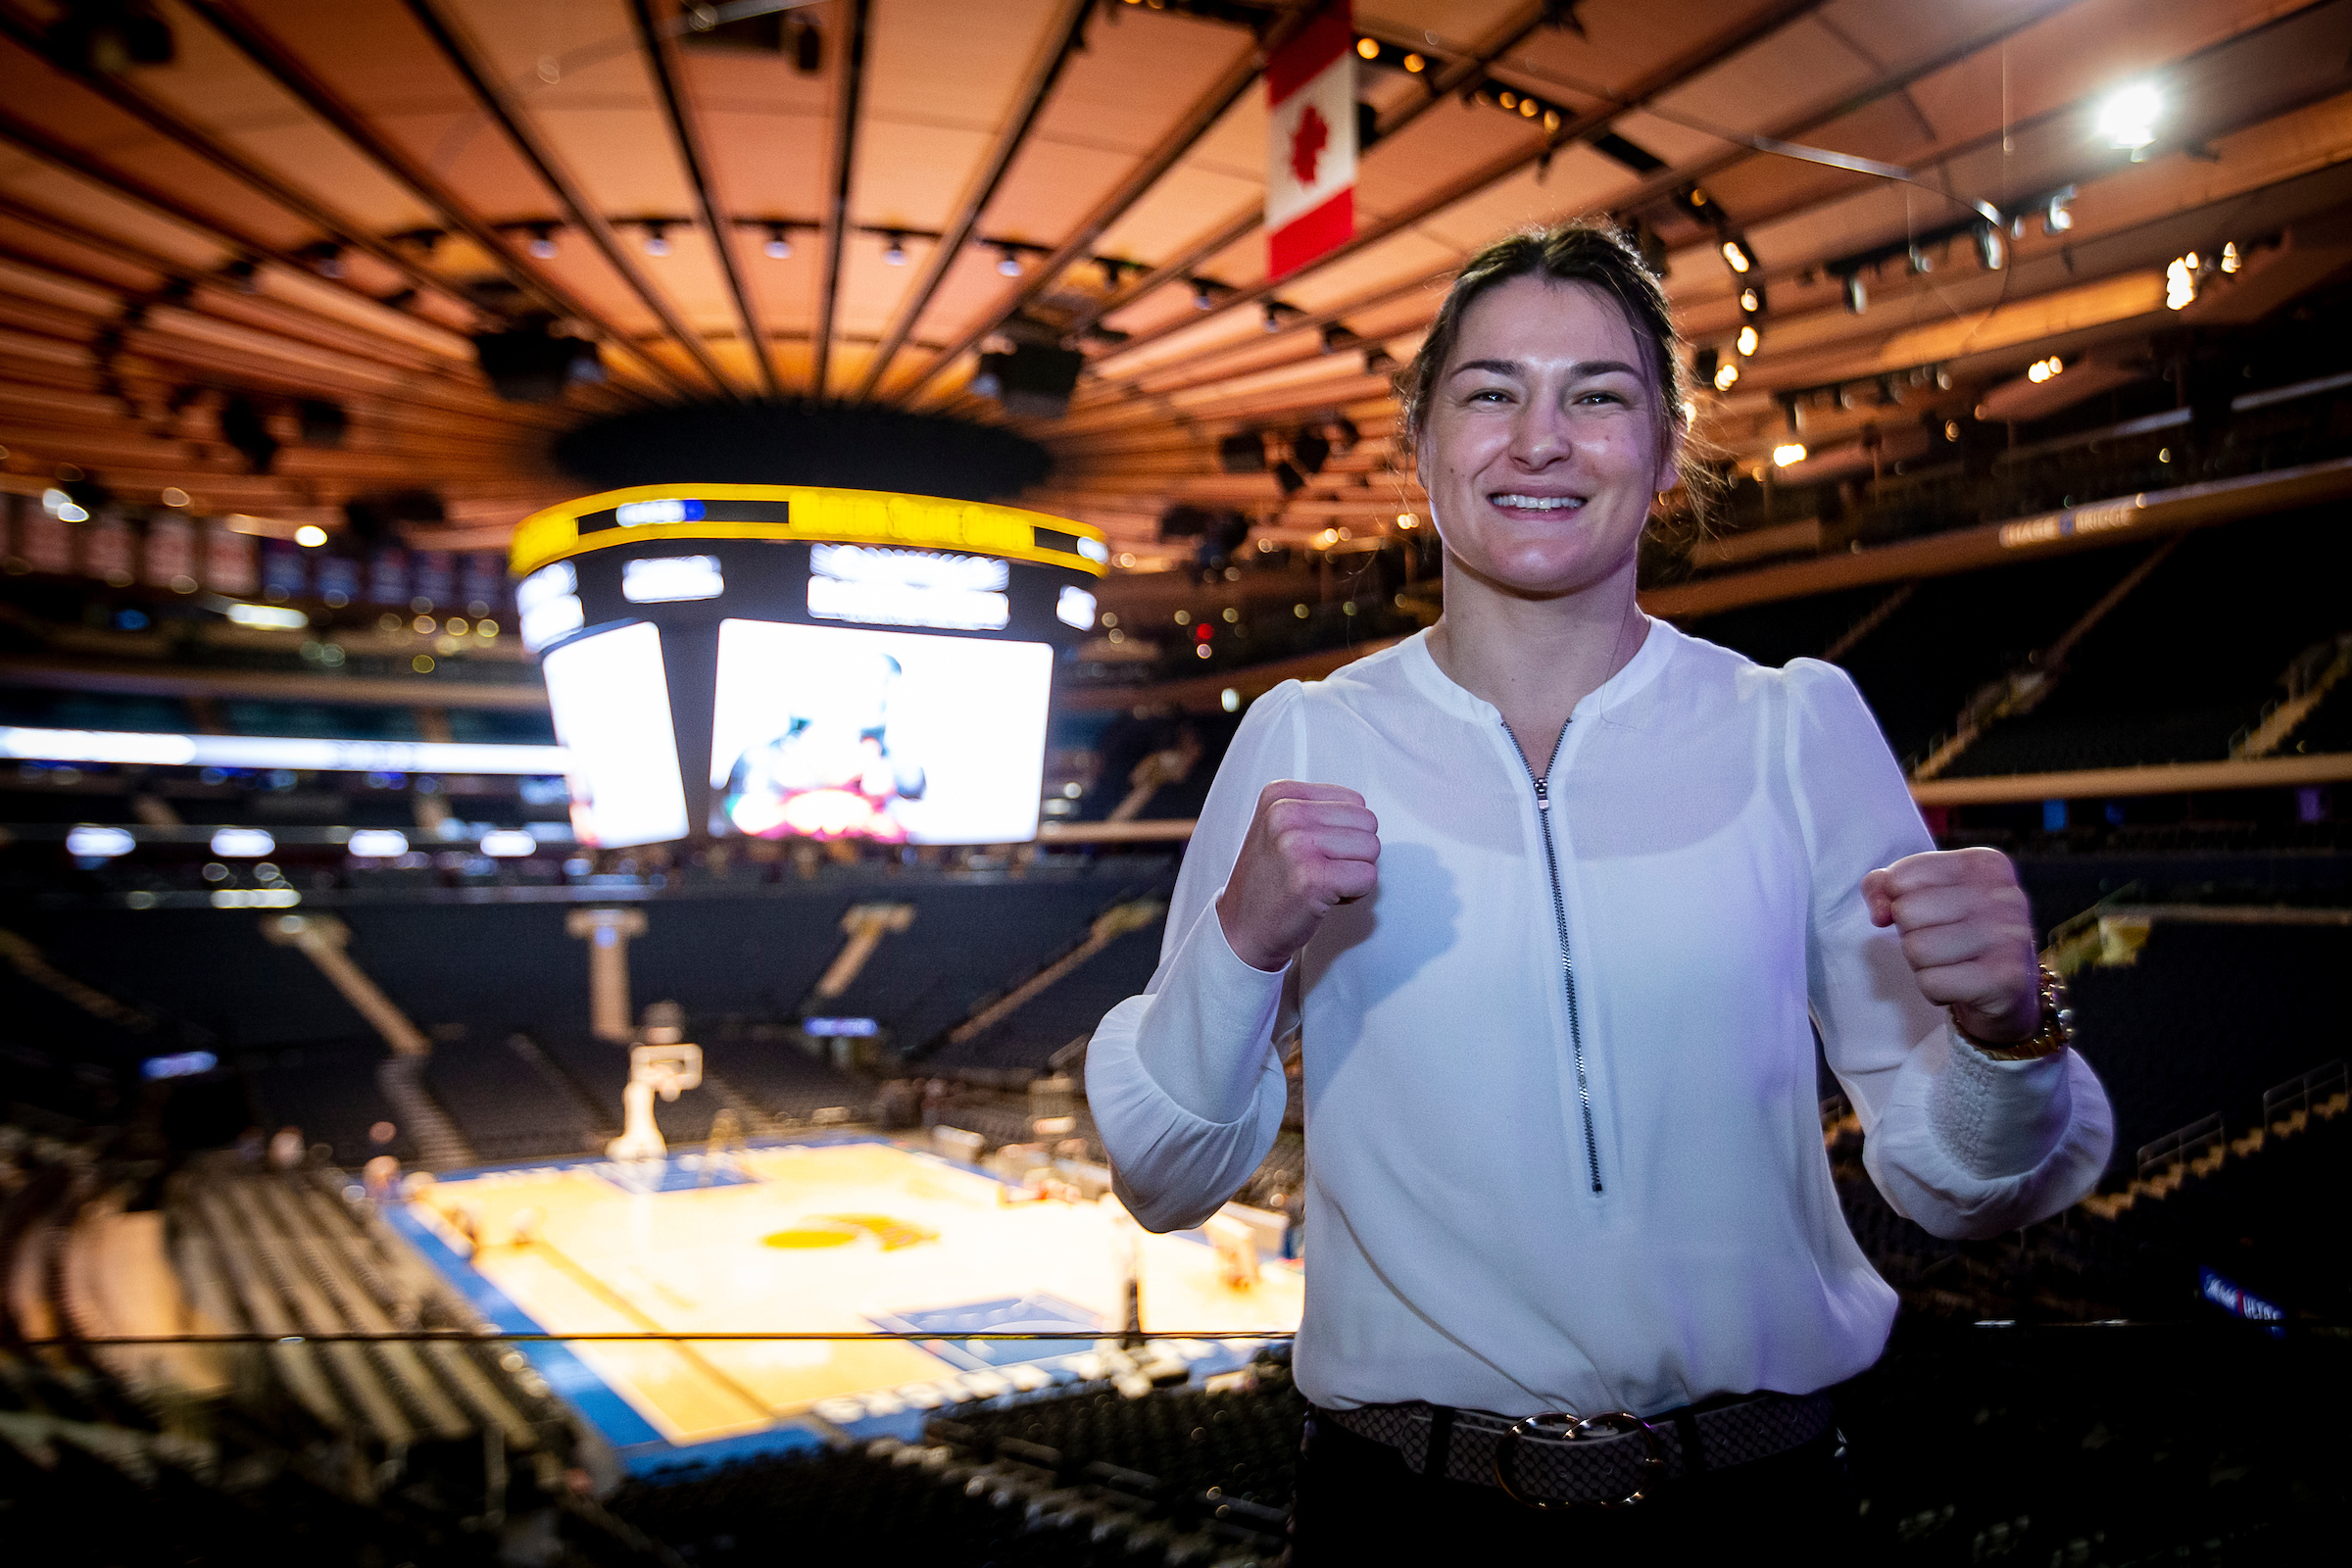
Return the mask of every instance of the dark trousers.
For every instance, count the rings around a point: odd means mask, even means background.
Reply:
[[[1638,1550],[1667,1562],[1746,1561],[1795,1550],[1809,1554],[1860,1545],[1840,1441],[1835,1434],[1805,1447],[1666,1485],[1658,1495],[1631,1508],[1543,1512],[1523,1506],[1495,1487],[1421,1477],[1409,1470],[1396,1449],[1354,1434],[1311,1410],[1305,1422],[1292,1528],[1291,1568],[1397,1562],[1501,1562],[1522,1548],[1608,1547]]]

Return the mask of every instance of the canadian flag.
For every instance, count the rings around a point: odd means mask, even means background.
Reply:
[[[1353,31],[1350,0],[1335,0],[1269,58],[1265,71],[1269,107],[1266,224],[1269,236],[1269,278],[1282,278],[1352,237],[1356,150]]]

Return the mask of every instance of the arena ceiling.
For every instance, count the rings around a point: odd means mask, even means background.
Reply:
[[[1144,566],[1172,503],[1247,509],[1269,536],[1381,532],[1421,498],[1392,442],[1387,366],[1409,357],[1454,266],[1509,226],[1605,213],[1651,235],[1687,335],[1739,379],[1704,399],[1701,432],[1742,463],[1761,465],[1797,423],[1818,456],[1876,424],[1884,451],[1986,404],[2008,416],[2158,370],[2153,334],[2263,316],[2352,262],[2352,0],[1358,0],[1373,138],[1361,158],[1353,241],[1275,285],[1265,279],[1263,51],[1304,9],[1273,0],[169,0],[74,6],[0,0],[0,481],[19,489],[78,469],[127,501],[332,523],[353,494],[429,485],[448,502],[442,543],[493,546],[523,512],[568,493],[546,454],[551,437],[592,416],[678,398],[809,395],[1001,418],[968,385],[979,350],[1009,335],[1081,347],[1089,361],[1065,416],[1014,422],[1052,449],[1057,468],[1029,503],[1101,523]],[[477,368],[471,335],[539,319],[599,344],[607,378],[538,403],[501,401]],[[1337,433],[1323,467],[1287,495],[1271,473],[1223,471],[1227,436]],[[2121,149],[2099,120],[2107,94],[2136,82],[2156,89],[2149,144]],[[2192,251],[2207,259],[2200,298],[2168,311],[2167,265]],[[2001,216],[2002,267],[1983,265],[1984,207]],[[2023,378],[2050,354],[2069,366],[2055,382]]]

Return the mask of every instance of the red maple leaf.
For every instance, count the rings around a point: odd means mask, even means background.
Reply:
[[[1292,172],[1301,186],[1311,187],[1315,182],[1317,163],[1330,138],[1330,127],[1315,105],[1309,103],[1299,119],[1293,135],[1289,161]]]

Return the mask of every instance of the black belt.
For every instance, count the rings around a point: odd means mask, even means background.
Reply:
[[[1316,1410],[1342,1428],[1398,1450],[1410,1470],[1474,1485],[1494,1486],[1528,1507],[1631,1506],[1651,1497],[1659,1484],[1780,1454],[1820,1440],[1835,1430],[1831,1400],[1825,1393],[1798,1396],[1764,1392],[1706,1408],[1689,1408],[1644,1419],[1621,1410],[1586,1417],[1551,1411],[1518,1420],[1491,1413],[1416,1402]]]

